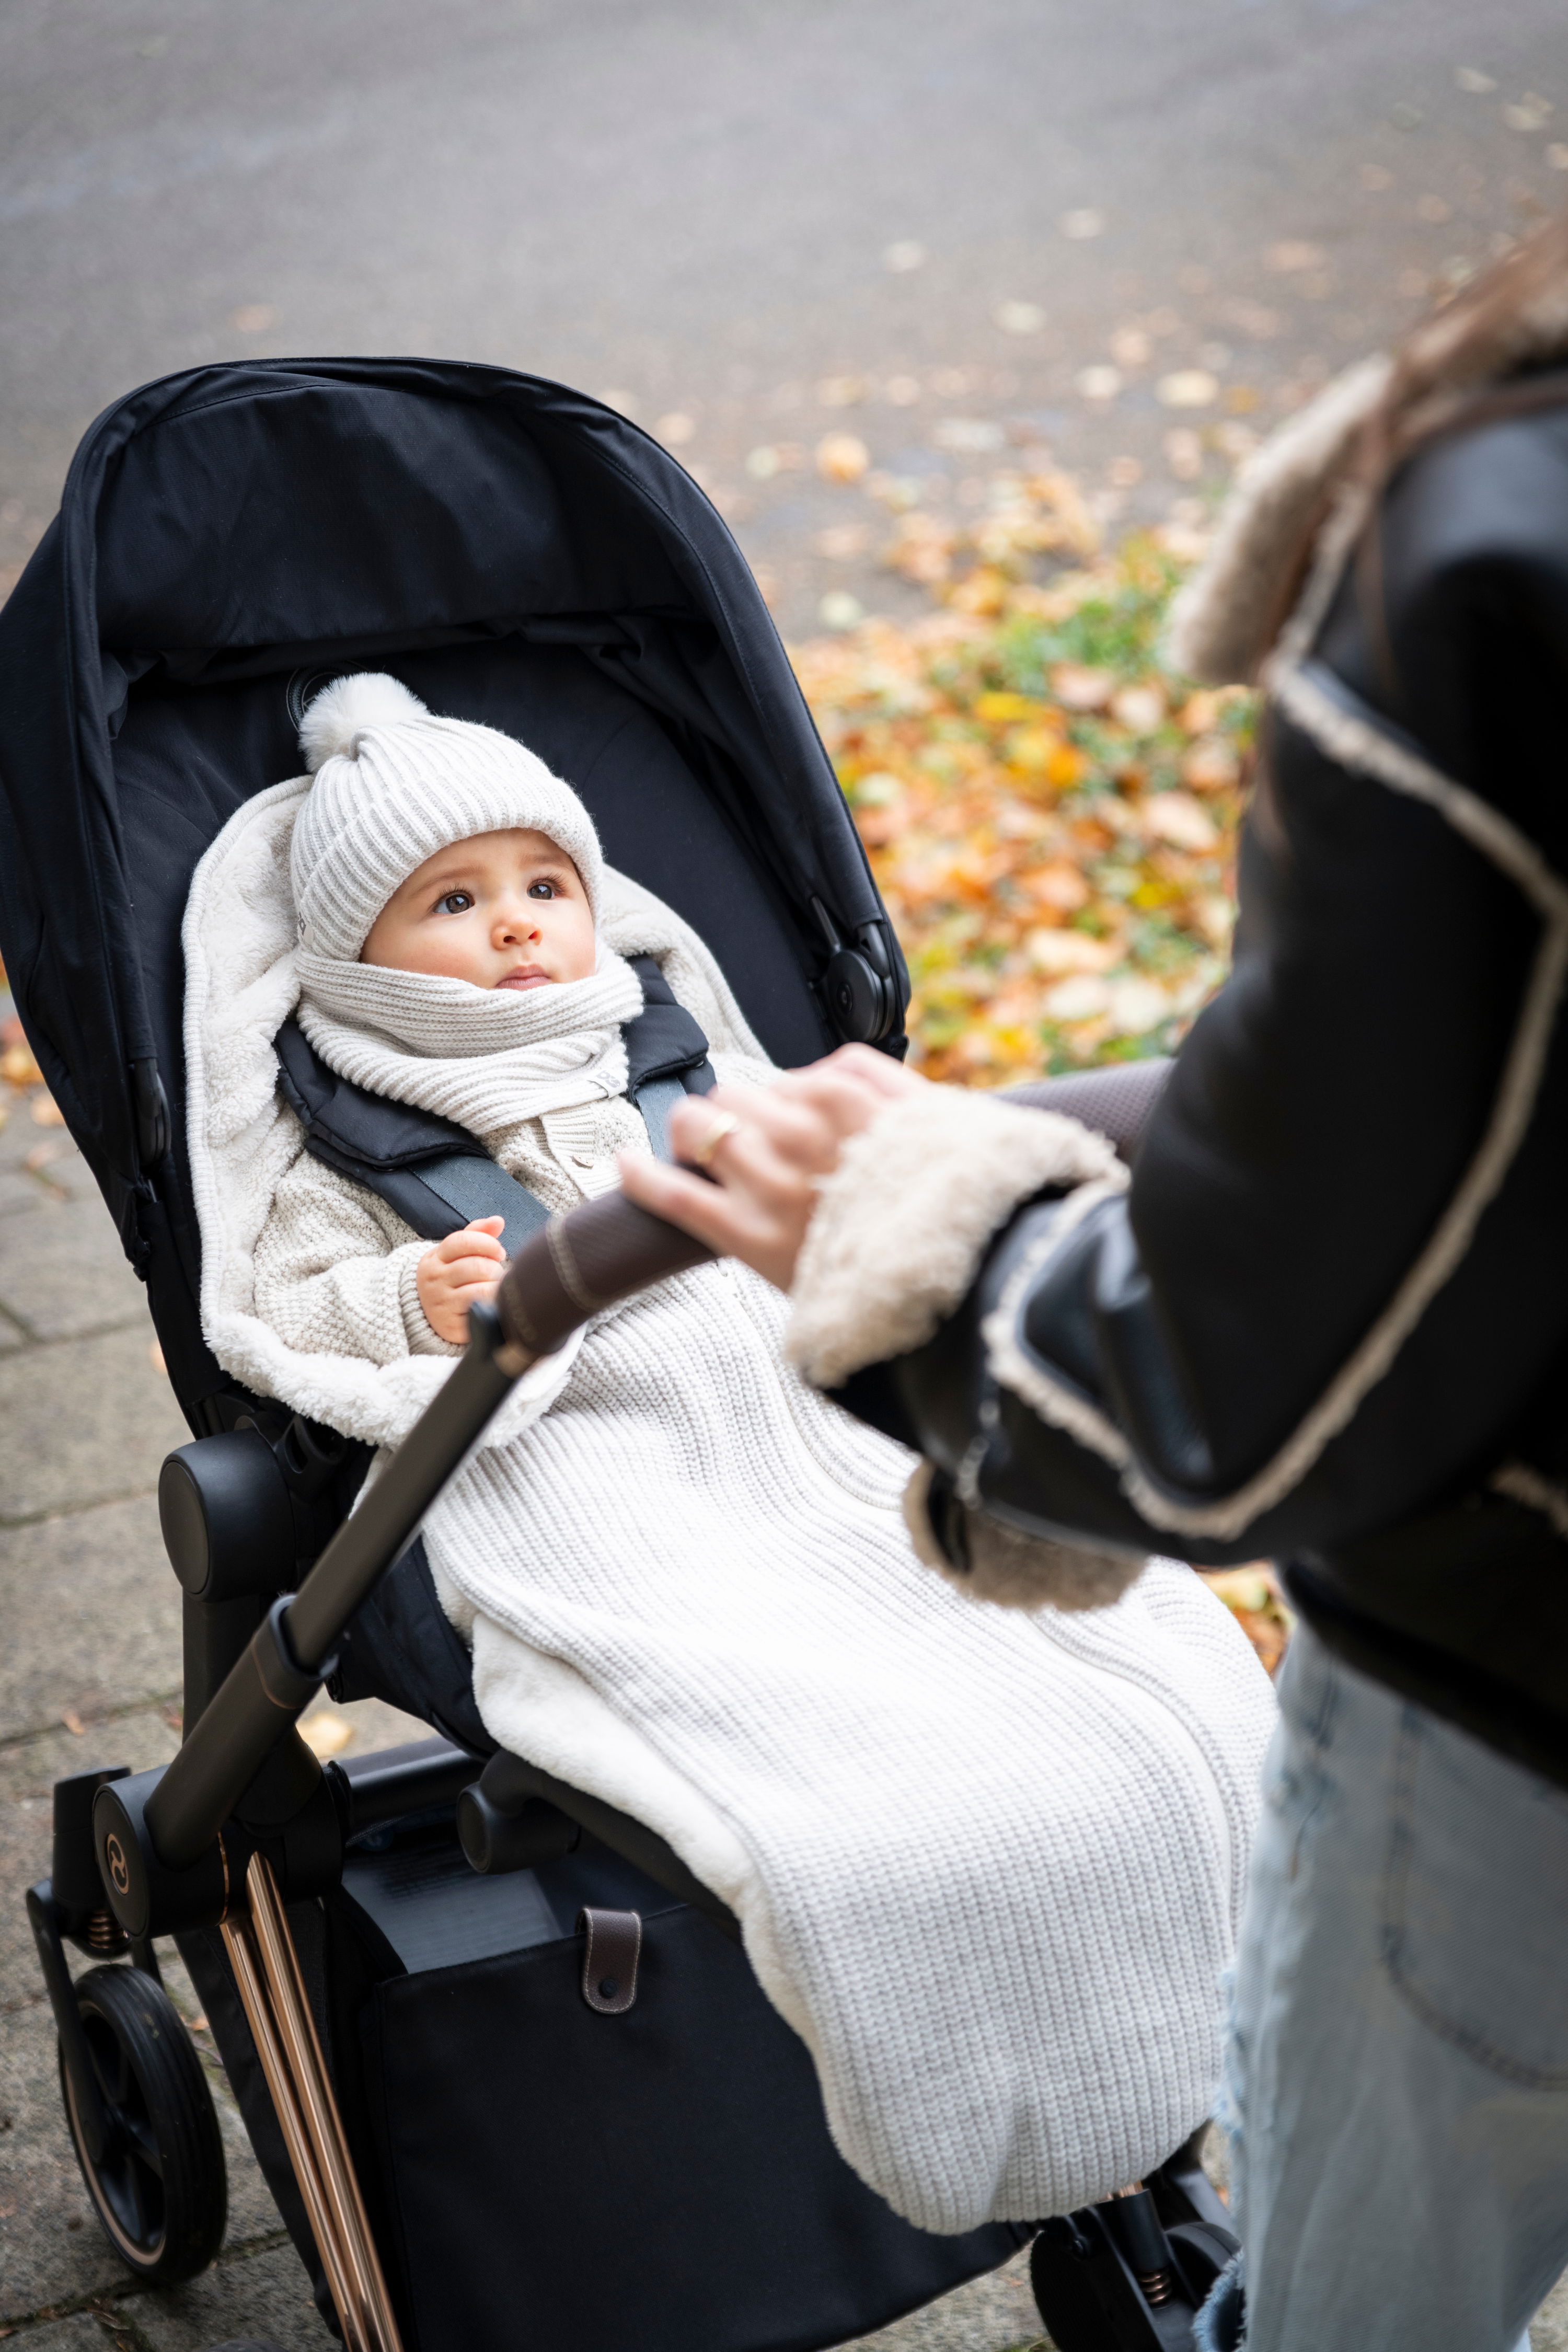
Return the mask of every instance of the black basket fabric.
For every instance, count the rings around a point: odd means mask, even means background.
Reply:
[[[522,2343],[547,2352],[804,2352],[865,2334],[1008,2257],[1024,2233],[1000,2227],[942,2240],[902,2223],[832,2148],[808,2053],[766,2001],[742,1951],[690,1908],[674,1906],[645,1920],[636,2005],[621,2017],[594,2013],[580,1996],[581,1938],[377,1985],[362,2012],[366,2070],[393,2252],[400,2266],[418,2352],[500,2352]]]
[[[806,2352],[867,2334],[1007,2259],[1030,2233],[1008,2224],[939,2238],[900,2221],[832,2147],[808,2053],[767,2001],[740,1948],[700,1916],[647,1884],[637,2002],[620,2017],[592,2012],[581,1995],[582,1937],[410,1974],[386,1973],[340,1898],[292,1906],[289,1916],[408,2352]],[[211,1932],[180,1937],[259,2160],[330,2324],[332,2305],[220,1943]]]

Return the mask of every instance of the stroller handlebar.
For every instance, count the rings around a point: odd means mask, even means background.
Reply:
[[[529,1363],[552,1352],[589,1317],[660,1279],[712,1259],[715,1252],[616,1192],[583,1203],[565,1215],[553,1217],[519,1250],[500,1286],[496,1307],[508,1346]]]

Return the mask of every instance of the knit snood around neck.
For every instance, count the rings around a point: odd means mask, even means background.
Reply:
[[[637,975],[621,957],[601,946],[597,969],[589,978],[526,991],[482,990],[463,981],[297,952],[300,1026],[333,1072],[380,1095],[450,1118],[482,1137],[532,1118],[624,1094],[628,1069],[620,1025],[642,1010],[643,995]]]

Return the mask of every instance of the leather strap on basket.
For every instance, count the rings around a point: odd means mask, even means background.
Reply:
[[[619,2015],[631,2009],[636,2000],[642,1931],[641,1916],[636,1911],[583,1908],[577,1925],[585,1934],[582,1983],[583,1997],[589,2007],[600,2014]]]

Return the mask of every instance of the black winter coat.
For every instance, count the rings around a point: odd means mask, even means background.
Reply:
[[[938,1467],[932,1528],[961,1565],[963,1512],[942,1505],[957,1478],[969,1503],[1026,1529],[1220,1563],[1275,1556],[1305,1617],[1350,1660],[1553,1776],[1568,1780],[1568,385],[1563,405],[1450,436],[1421,449],[1392,481],[1374,523],[1380,563],[1327,562],[1277,657],[1242,855],[1234,973],[1194,1025],[1136,1154],[1131,1189],[1072,1224],[1063,1199],[1027,1202],[996,1235],[968,1300],[925,1347],[853,1377],[842,1401],[916,1444]],[[980,1328],[1006,1297],[1009,1374],[999,1380],[997,1327]]]

